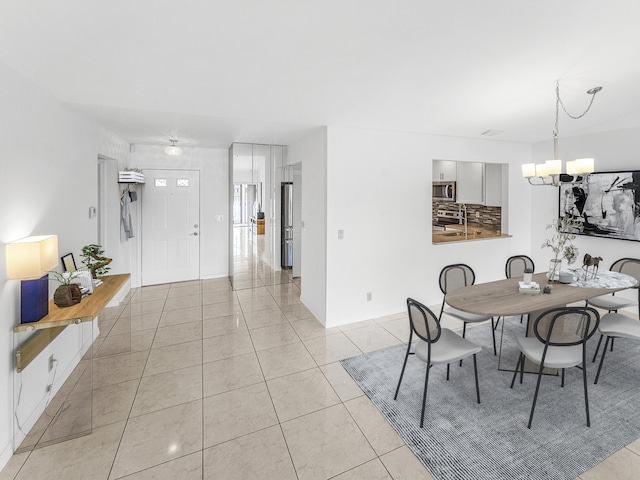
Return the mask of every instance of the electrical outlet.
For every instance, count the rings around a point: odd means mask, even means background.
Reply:
[[[54,364],[55,360],[53,355],[50,355],[48,363],[48,371],[51,372],[54,366]]]
[[[344,231],[342,230],[338,230],[338,239],[341,240],[344,238]]]
[[[372,292],[367,292],[367,301],[372,301]]]

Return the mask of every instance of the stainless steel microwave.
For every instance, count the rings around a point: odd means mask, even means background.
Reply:
[[[432,194],[432,198],[434,202],[456,202],[456,181],[447,181],[445,182],[433,182]]]

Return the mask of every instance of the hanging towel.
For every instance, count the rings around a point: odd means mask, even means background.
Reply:
[[[121,211],[121,242],[124,242],[133,237],[134,237],[133,227],[131,219],[131,213],[130,208],[131,200],[129,192],[125,192],[122,196],[120,201]]]

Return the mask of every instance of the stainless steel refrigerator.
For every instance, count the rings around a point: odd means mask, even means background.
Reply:
[[[293,264],[293,184],[289,182],[283,183],[281,185],[281,266],[284,268],[291,268]]]

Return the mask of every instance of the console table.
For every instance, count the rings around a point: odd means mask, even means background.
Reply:
[[[26,332],[39,330],[22,344],[16,351],[16,369],[19,373],[62,332],[68,325],[91,321],[100,314],[105,307],[115,296],[130,277],[130,274],[119,274],[101,277],[102,284],[95,288],[92,294],[82,298],[81,302],[70,307],[60,308],[50,299],[49,304],[49,313],[39,321],[14,326],[14,332]]]
[[[96,336],[95,325],[92,325],[90,337],[80,337],[80,351],[75,354],[88,362],[82,373],[83,382],[71,383],[65,390],[64,385],[69,376],[61,379],[60,388],[51,394],[47,393],[37,404],[31,403],[26,410],[19,411],[21,396],[14,397],[14,453],[20,453],[92,433],[93,423],[93,366],[95,353],[92,346]],[[21,324],[14,327],[15,368],[17,372],[14,376],[14,389],[19,392],[25,382],[30,382],[30,389],[39,388],[43,380],[47,382],[46,391],[51,393],[56,373],[52,364],[53,354],[49,360],[49,377],[42,378],[41,368],[44,360],[38,357],[70,325],[81,327],[79,333],[87,329],[80,324],[92,324],[109,304],[127,284],[131,274],[120,274],[100,277],[103,283],[95,288],[93,293],[82,298],[81,302],[70,307],[60,308],[50,301],[48,314],[37,322]],[[64,368],[76,369],[77,365],[72,358],[68,358]],[[34,361],[35,370],[32,374],[24,368]],[[90,342],[88,351],[84,352],[85,342]],[[22,423],[17,420],[20,414]],[[36,432],[31,430],[37,426]]]

